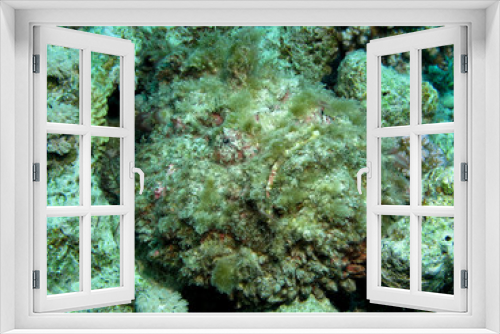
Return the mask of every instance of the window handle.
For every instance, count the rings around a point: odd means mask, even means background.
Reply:
[[[139,194],[142,194],[144,189],[144,172],[139,168],[134,167],[134,162],[131,161],[129,164],[129,175],[131,179],[134,179],[135,175],[135,173],[139,174],[140,178],[140,190]]]
[[[367,162],[367,167],[365,167],[361,169],[357,172],[357,185],[358,193],[361,194],[362,194],[361,186],[361,182],[362,174],[367,173],[367,178],[371,178],[371,162]]]

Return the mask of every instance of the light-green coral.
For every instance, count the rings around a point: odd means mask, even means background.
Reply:
[[[211,284],[216,287],[222,293],[230,294],[235,288],[238,282],[237,272],[237,259],[235,255],[232,255],[216,260],[216,264],[212,273]]]
[[[214,286],[222,293],[231,294],[233,290],[238,289],[238,283],[243,280],[250,281],[259,275],[261,272],[257,254],[253,252],[248,248],[242,247],[238,252],[218,259],[216,260],[214,268],[212,272],[211,283]]]

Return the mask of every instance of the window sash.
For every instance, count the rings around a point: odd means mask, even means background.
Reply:
[[[466,27],[454,26],[395,36],[371,41],[367,47],[367,160],[373,167],[372,176],[367,182],[367,298],[374,303],[427,310],[456,311],[465,312],[467,308],[467,289],[461,289],[460,272],[467,269],[467,183],[460,180],[460,162],[467,162],[467,125],[466,121],[467,91],[467,76],[460,72],[461,54],[467,54],[465,39]],[[453,123],[420,124],[421,114],[421,71],[420,50],[454,44],[454,58],[455,102]],[[421,217],[427,215],[446,217],[454,217],[454,295],[448,295],[419,291],[421,283]],[[454,133],[454,207],[430,207],[420,205],[421,191],[421,134]],[[380,110],[381,56],[397,54],[410,51],[410,126],[382,128]],[[380,285],[381,269],[381,215],[408,215],[410,219],[410,289],[406,290],[384,287]],[[380,205],[381,195],[381,160],[380,141],[383,137],[410,136],[410,206]]]
[[[134,298],[135,291],[134,270],[134,180],[129,177],[129,162],[134,162],[134,68],[135,56],[134,45],[129,41],[59,28],[41,26],[34,29],[34,54],[40,54],[40,73],[33,74],[34,108],[34,161],[40,163],[40,182],[34,182],[34,270],[40,270],[40,289],[34,289],[34,312],[66,311],[91,308],[107,305],[127,303]],[[80,124],[47,123],[47,48],[49,44],[80,50],[79,99]],[[47,295],[47,217],[80,217],[79,242],[80,253],[79,266],[80,291],[53,295]],[[79,136],[80,205],[76,206],[47,207],[47,134],[53,133]],[[91,126],[91,52],[120,56],[120,85],[122,93],[120,99],[120,126],[116,128]],[[91,216],[120,215],[120,287],[95,290],[91,290]],[[99,206],[91,206],[91,140],[93,136],[120,138],[120,197],[121,205]]]

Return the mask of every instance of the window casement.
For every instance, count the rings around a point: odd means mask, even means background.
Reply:
[[[427,310],[466,311],[467,291],[462,281],[467,273],[466,221],[467,217],[467,182],[461,172],[462,166],[467,164],[466,109],[467,105],[466,70],[464,60],[466,56],[466,27],[455,26],[434,29],[371,41],[367,47],[367,206],[367,298],[374,303]],[[430,52],[443,51],[444,47],[450,53],[447,71],[453,85],[453,114],[450,120],[431,119],[426,108],[426,89],[422,79],[424,56]],[[398,102],[384,98],[391,77],[382,73],[382,61],[391,56],[409,57],[408,68],[410,84],[409,96],[410,104],[409,110],[404,110]],[[384,245],[384,229],[395,220],[398,227],[391,232],[403,235],[400,252],[407,253],[400,258],[409,259],[408,272],[398,281],[385,278],[396,276],[394,265]],[[423,170],[428,167],[430,157],[437,152],[438,168],[444,165],[451,175],[446,182],[451,199],[438,192],[432,193],[433,189],[441,186],[438,179],[432,177],[425,179]],[[452,286],[447,288],[432,286],[423,281],[426,271],[425,264],[434,261],[444,261],[437,267],[448,272]],[[438,255],[429,253],[429,244],[439,244],[446,256],[436,259],[429,259]],[[445,140],[448,144],[446,151],[428,144]],[[450,231],[443,241],[440,229],[446,226]],[[389,198],[389,193],[396,196],[396,203]],[[391,115],[390,110],[396,110],[397,116]]]
[[[37,26],[34,31],[34,106],[35,110],[34,145],[35,178],[34,189],[34,312],[64,311],[126,303],[134,298],[134,170],[134,67],[135,52],[133,44],[129,41],[53,27]],[[106,64],[113,60],[119,62],[120,73],[108,73],[104,81],[115,77],[120,89],[118,121],[113,126],[101,126],[98,117],[101,106],[93,95],[95,88],[91,71],[92,62],[103,58],[101,71],[106,71]],[[115,180],[116,203],[103,203],[92,187],[99,171],[95,170],[93,161],[98,153],[92,149],[94,141],[113,142],[116,153],[113,157],[107,157]],[[103,250],[103,242],[94,230],[99,224],[109,224],[107,230],[113,234],[112,252],[115,259],[107,264],[114,277],[113,281],[101,282],[99,275],[91,270],[93,261]],[[79,275],[75,277],[58,271],[65,269],[52,266],[51,260],[58,257],[70,257],[66,263],[78,267]],[[62,91],[54,91],[47,69],[50,65],[59,68]],[[74,155],[73,159],[47,161],[50,153],[62,154],[61,150]],[[66,244],[60,249],[47,249],[47,238],[55,238]],[[54,182],[58,183],[56,191],[65,192],[60,196],[47,196],[48,188],[54,188]],[[52,289],[51,284],[55,280],[63,280],[67,283],[58,289]],[[55,176],[48,177],[49,165],[56,167],[60,172]],[[109,257],[109,253],[100,255]]]

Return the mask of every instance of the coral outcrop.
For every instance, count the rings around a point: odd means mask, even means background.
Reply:
[[[356,191],[354,175],[365,165],[366,99],[366,61],[365,44],[369,39],[412,31],[418,28],[378,27],[87,27],[82,30],[130,39],[136,46],[136,165],[146,172],[145,193],[136,197],[136,299],[132,304],[100,311],[185,312],[188,306],[177,291],[195,286],[222,297],[238,311],[336,312],[339,295],[360,300],[358,284],[363,284],[366,273],[366,250],[365,201]],[[424,139],[423,179],[429,184],[424,192],[429,204],[452,200],[452,171],[447,161],[453,156],[452,139],[443,136]],[[452,221],[434,219],[422,230],[429,236],[434,229],[441,229],[443,243],[422,245],[427,252],[423,281],[428,291],[449,291],[453,249]],[[76,185],[78,165],[78,144],[76,139],[61,135],[49,137],[49,201],[69,201],[55,189]],[[404,72],[407,59],[394,56],[381,65],[386,84],[381,102],[387,111],[384,121],[391,125],[403,125],[409,106],[409,78]],[[424,115],[429,122],[452,113],[453,100],[445,70],[437,56],[429,55],[435,67],[426,69],[422,88]],[[117,143],[112,140],[100,139],[93,142],[95,176],[92,186],[104,205],[116,203],[119,193],[112,171],[116,169]],[[399,194],[408,187],[408,142],[401,140],[384,146],[391,156],[386,163],[395,182],[384,191],[391,205],[407,199]],[[383,277],[384,282],[402,287],[407,277],[407,241],[392,233],[385,239],[383,258],[393,270]],[[115,81],[100,77],[95,102],[99,107],[94,116],[100,125],[116,125],[114,98],[118,89]],[[116,60],[96,57],[95,76],[118,72]],[[79,257],[73,252],[71,256],[53,260],[61,265],[61,272],[75,270],[73,261]],[[74,102],[61,102],[63,119],[75,106]],[[394,218],[391,229],[395,231],[402,222]],[[112,232],[102,230],[102,237],[112,240]],[[54,243],[57,248],[60,241],[54,228]],[[108,263],[109,259],[100,259],[96,263]],[[110,274],[100,269],[102,276]]]
[[[263,310],[297,299],[305,300],[312,294],[322,300],[327,294],[341,290],[352,292],[356,289],[352,276],[363,275],[364,262],[350,263],[351,247],[361,241],[364,229],[363,202],[355,193],[353,174],[362,163],[365,148],[363,127],[365,120],[363,107],[357,101],[341,99],[305,76],[289,72],[287,61],[275,57],[265,38],[274,31],[241,29],[225,36],[202,37],[200,49],[187,56],[184,67],[199,77],[188,81],[182,76],[158,87],[160,104],[170,106],[144,141],[138,144],[136,162],[138,166],[147,161],[150,167],[147,180],[150,191],[136,199],[138,244],[142,247],[141,260],[179,272],[185,283],[215,289],[233,299],[236,308]],[[246,54],[238,61],[233,61],[227,56],[235,57],[233,49]],[[218,54],[211,51],[210,43],[217,43]]]
[[[382,65],[381,70],[381,96],[382,126],[396,126],[409,125],[410,91],[410,78],[408,70],[399,70],[403,73],[398,72],[395,67]],[[366,52],[363,50],[357,50],[347,54],[342,61],[339,68],[339,80],[335,90],[338,95],[347,98],[355,99],[366,104],[367,85],[366,64]],[[423,81],[421,89],[422,95],[422,112],[425,118],[424,123],[431,123],[433,119],[439,103],[439,98],[437,90],[428,81]]]

